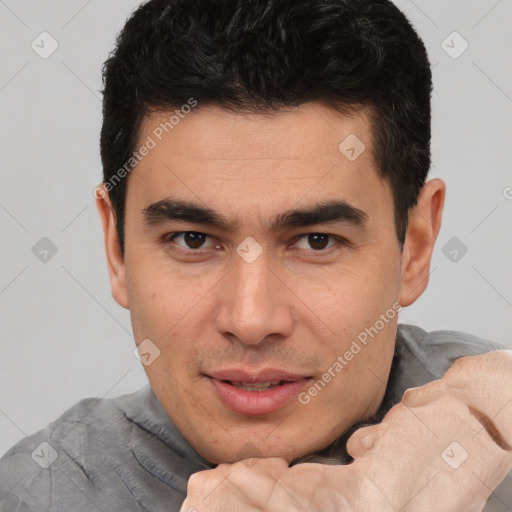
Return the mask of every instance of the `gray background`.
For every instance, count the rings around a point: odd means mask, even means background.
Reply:
[[[1,337],[0,356],[0,455],[24,436],[45,426],[81,398],[92,396],[114,396],[133,391],[147,382],[142,367],[132,352],[134,347],[128,312],[119,307],[111,297],[99,222],[92,191],[101,178],[98,143],[101,119],[100,68],[128,14],[141,2],[124,0],[62,0],[56,1],[0,0],[0,59],[1,159],[0,216],[1,241],[0,284]],[[433,130],[433,167],[430,176],[443,178],[448,184],[447,208],[433,261],[429,289],[419,301],[401,314],[401,321],[416,324],[430,330],[447,329],[465,331],[512,346],[512,166],[512,85],[511,56],[512,0],[493,0],[401,0],[396,3],[407,13],[426,43],[434,67]],[[47,30],[60,46],[45,60],[31,48],[32,40],[48,51],[51,41],[38,35]],[[45,236],[58,248],[41,261],[48,246]],[[470,47],[456,59],[465,44],[453,31],[458,31]]]

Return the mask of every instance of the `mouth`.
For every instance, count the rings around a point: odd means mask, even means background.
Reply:
[[[293,374],[278,370],[267,369],[254,373],[237,370],[216,372],[205,375],[217,397],[225,407],[236,413],[252,416],[270,414],[277,411],[299,394],[302,389],[311,381],[313,377],[297,374]]]
[[[252,391],[261,392],[266,390],[271,389],[284,384],[288,382],[283,380],[277,381],[255,382],[254,383],[237,381],[224,380],[223,382],[232,386],[238,389],[246,391]]]

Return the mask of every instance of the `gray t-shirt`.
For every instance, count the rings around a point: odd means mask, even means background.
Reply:
[[[139,391],[116,398],[89,398],[80,401],[44,429],[20,441],[0,459],[0,512],[99,512],[140,511],[163,512],[178,512],[185,498],[188,478],[195,472],[214,467],[211,463],[199,456],[177,429],[167,415],[148,384]],[[422,385],[441,377],[457,358],[507,348],[463,333],[447,331],[426,332],[418,327],[400,324],[397,333],[395,355],[385,398],[379,411],[368,423],[379,421],[392,406],[400,402],[403,392],[408,388]],[[499,486],[488,501],[485,512],[503,512],[512,510],[512,472],[506,480]]]

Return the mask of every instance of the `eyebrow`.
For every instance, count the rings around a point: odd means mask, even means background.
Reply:
[[[304,209],[294,209],[279,213],[271,219],[267,226],[268,231],[275,232],[286,229],[330,223],[343,223],[356,226],[364,226],[368,218],[367,214],[362,210],[343,200],[331,201],[321,202]],[[192,202],[178,200],[164,199],[150,205],[142,210],[145,223],[151,225],[170,221],[189,222],[218,228],[227,231],[237,231],[238,223],[230,221],[226,217],[212,209]]]

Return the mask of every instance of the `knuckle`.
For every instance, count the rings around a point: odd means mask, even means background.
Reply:
[[[208,471],[201,471],[193,474],[189,477],[187,485],[187,489],[188,493],[194,492],[202,488],[207,480],[210,479],[210,475],[208,475]]]
[[[423,394],[421,390],[421,388],[417,387],[413,388],[410,388],[405,390],[402,397],[402,401],[405,405],[410,406],[411,406],[416,403]]]
[[[479,356],[465,356],[457,358],[446,372],[443,378],[447,381],[458,381],[462,378],[473,372],[484,360]]]
[[[407,389],[402,396],[402,403],[407,406],[410,407],[421,405],[447,392],[447,385],[441,380],[436,380],[421,386]]]

